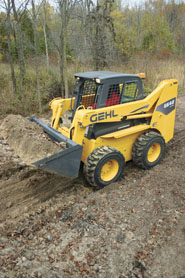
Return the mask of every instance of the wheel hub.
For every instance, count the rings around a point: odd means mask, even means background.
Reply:
[[[113,179],[117,174],[119,169],[119,165],[117,161],[115,160],[110,160],[106,162],[103,166],[101,170],[101,171],[100,175],[102,180],[105,181],[109,181]]]
[[[147,158],[149,162],[153,162],[157,160],[161,152],[161,147],[159,143],[155,143],[149,148]]]

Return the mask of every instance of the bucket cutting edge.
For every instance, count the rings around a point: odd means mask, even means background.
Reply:
[[[69,139],[56,130],[51,127],[36,117],[29,118],[30,122],[31,121],[37,122],[50,137],[53,141],[58,142],[66,142],[67,149],[63,150],[52,155],[48,157],[46,157],[40,160],[33,163],[37,168],[45,170],[54,173],[67,177],[71,178],[75,178],[78,177],[81,162],[81,158],[83,147],[80,145]]]

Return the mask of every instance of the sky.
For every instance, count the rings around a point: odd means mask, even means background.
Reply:
[[[122,0],[123,2],[123,4],[130,6],[134,6],[136,4],[138,5],[145,2],[145,0]],[[21,4],[26,2],[26,0],[15,0],[15,4],[16,2],[19,7]],[[55,6],[56,4],[56,0],[47,0],[51,5]],[[0,0],[0,7],[4,6],[4,3],[3,5],[4,0]],[[35,0],[37,4],[38,3],[40,3],[43,1],[41,0]],[[93,2],[95,2],[98,0],[93,0]],[[30,5],[29,3],[28,8]]]
[[[124,7],[125,6],[129,6],[131,7],[137,5],[143,4],[146,0],[121,0]],[[57,0],[48,0],[48,2],[49,2],[53,5],[55,5],[56,1]],[[185,2],[185,0],[175,0],[176,3],[180,3]],[[93,0],[93,2],[95,2],[98,0]],[[168,2],[171,0],[166,0],[166,2]]]
[[[143,4],[146,0],[121,0],[124,7],[125,6],[129,6],[131,7],[137,5]],[[15,0],[15,1],[18,5],[19,6],[21,5],[19,4],[25,3],[26,0]],[[55,6],[57,0],[47,0],[51,5]],[[2,5],[4,6],[3,4],[4,0],[0,0],[0,10],[2,9]],[[179,3],[185,2],[185,0],[177,0],[174,2]],[[35,0],[37,4],[42,2],[42,0]],[[95,2],[98,0],[93,0],[93,2]],[[166,2],[168,2],[171,0],[166,0]]]
[[[141,4],[145,2],[147,0],[121,0],[123,5],[125,6],[129,6],[132,7],[132,6]],[[57,0],[48,0],[49,3],[53,5],[55,5],[56,1]],[[94,0],[92,1],[96,3],[97,0]]]

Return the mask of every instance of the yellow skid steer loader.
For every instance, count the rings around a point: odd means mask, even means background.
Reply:
[[[67,99],[57,98],[52,100],[50,104],[52,111],[52,115],[51,126],[46,125],[36,117],[30,119],[42,125],[45,132],[49,134],[52,139],[58,142],[66,141],[67,149],[48,157],[34,163],[39,168],[73,178],[77,177],[81,163],[83,163],[83,167],[84,175],[89,184],[97,188],[101,188],[120,179],[123,174],[125,162],[132,160],[138,166],[144,169],[149,169],[159,163],[163,156],[165,148],[165,144],[173,138],[175,118],[177,93],[178,82],[174,79],[166,80],[162,81],[154,91],[147,96],[143,93],[142,74],[135,75],[104,71],[94,71],[75,74],[76,84],[72,97]],[[67,110],[73,112],[70,118],[71,124],[69,128],[63,125],[62,117]]]

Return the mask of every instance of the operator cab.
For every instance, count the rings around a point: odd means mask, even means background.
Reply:
[[[113,72],[105,71],[95,71],[89,72],[78,73],[74,75],[77,81],[75,89],[73,93],[75,97],[74,114],[79,105],[87,109],[96,109],[126,103],[139,100],[144,98],[142,80],[138,75],[130,74],[125,74]]]

